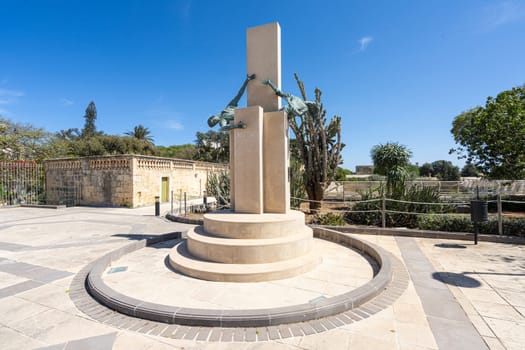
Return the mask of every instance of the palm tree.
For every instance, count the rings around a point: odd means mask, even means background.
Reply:
[[[127,135],[133,138],[134,138],[145,141],[149,143],[153,144],[153,138],[151,134],[150,130],[142,125],[136,125],[132,131],[125,132],[125,135]]]
[[[378,174],[386,176],[387,180],[386,187],[386,195],[393,198],[400,198],[404,193],[406,185],[406,181],[408,177],[408,173],[406,167],[412,154],[410,150],[406,146],[391,142],[384,144],[380,144],[373,147],[371,151],[371,157],[373,161],[375,170]]]

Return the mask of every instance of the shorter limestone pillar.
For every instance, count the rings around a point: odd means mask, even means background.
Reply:
[[[259,106],[235,109],[234,123],[242,122],[246,125],[246,129],[235,129],[232,131],[233,137],[233,147],[235,155],[233,160],[234,176],[233,180],[234,196],[234,211],[238,213],[244,213],[263,214],[263,202],[263,109]]]
[[[280,213],[285,214],[290,211],[290,188],[288,172],[289,164],[288,150],[289,145],[288,121],[285,111],[278,111],[264,113],[264,122],[263,147],[264,151],[263,158],[263,166],[264,208],[264,213]]]

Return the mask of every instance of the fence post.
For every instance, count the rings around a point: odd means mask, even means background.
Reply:
[[[502,212],[502,207],[501,194],[498,194],[497,198],[497,202],[498,220],[498,234],[501,235],[503,234]]]
[[[181,215],[182,205],[182,189],[180,189],[179,198],[179,216]]]
[[[382,200],[382,208],[381,212],[382,216],[382,228],[385,228],[386,226],[386,199],[385,195],[383,195]]]
[[[173,215],[173,193],[174,195],[173,191],[174,192],[172,189],[171,194],[171,215]]]
[[[188,193],[184,192],[184,215],[187,216],[187,194]]]

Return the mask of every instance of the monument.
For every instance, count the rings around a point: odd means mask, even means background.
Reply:
[[[304,216],[302,212],[290,210],[289,159],[289,137],[286,110],[281,110],[281,96],[280,92],[281,72],[280,27],[277,22],[247,29],[247,77],[238,94],[222,112],[209,118],[207,123],[211,126],[218,124],[230,133],[231,210],[204,214],[204,225],[188,231],[187,239],[174,247],[170,253],[169,262],[173,268],[187,275],[202,279],[216,281],[247,282],[264,281],[291,277],[308,271],[320,263],[320,258],[313,248],[313,230],[304,224]],[[235,108],[246,88],[247,90],[247,108]]]

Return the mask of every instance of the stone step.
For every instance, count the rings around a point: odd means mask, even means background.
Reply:
[[[286,214],[274,214],[270,213],[258,214],[252,214],[236,213],[229,211],[218,211],[213,213],[208,213],[204,215],[204,227],[205,231],[217,236],[229,238],[251,239],[260,238],[272,238],[301,233],[305,225],[305,217],[303,213],[299,211],[291,211]]]
[[[182,241],[171,249],[169,256],[169,263],[175,270],[192,277],[211,281],[234,282],[255,282],[282,279],[298,275],[306,272],[312,269],[320,263],[321,259],[315,250],[311,250],[309,253],[297,258],[285,260],[278,262],[255,264],[229,264],[205,261],[192,256],[188,251],[186,241]]]
[[[238,239],[218,237],[209,234],[200,226],[190,229],[187,233],[187,243],[188,251],[194,256],[201,259],[215,262],[226,263],[248,264],[267,263],[291,259],[296,258],[302,255],[308,254],[312,248],[313,242],[313,230],[303,224],[302,230],[296,234],[272,238],[259,239],[255,238],[251,239]]]

